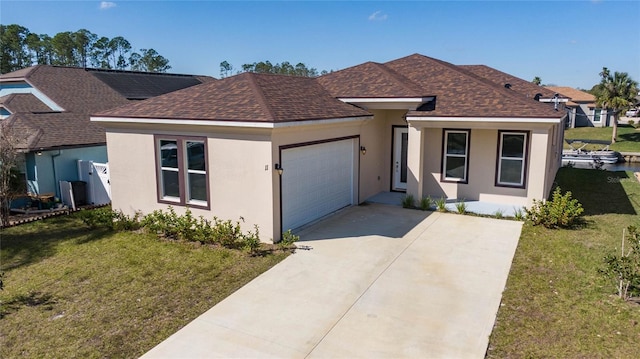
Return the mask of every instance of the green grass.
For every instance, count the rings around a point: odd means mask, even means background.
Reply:
[[[640,225],[640,183],[634,180],[631,172],[609,172],[593,170],[562,168],[557,177],[557,182],[563,190],[571,190],[575,198],[579,199],[585,208],[586,222],[582,228],[575,230],[553,230],[525,225],[520,239],[489,346],[487,358],[638,358],[638,343],[640,339],[640,305],[622,301],[616,295],[615,282],[601,276],[597,269],[604,267],[603,256],[619,248],[623,228],[631,224]]]
[[[618,137],[616,143],[610,146],[611,150],[622,152],[640,152],[640,129],[637,129],[631,126],[619,124],[618,127]],[[610,141],[612,136],[612,128],[610,127],[597,128],[593,127],[579,127],[578,128],[565,129],[565,138],[570,139],[586,139]],[[600,146],[590,145],[586,149],[599,149]],[[565,143],[564,148],[569,150],[569,146]]]
[[[187,243],[163,241],[149,235],[130,232],[115,233],[104,230],[89,230],[76,218],[69,215],[2,230],[0,258],[1,270],[5,272],[4,291],[0,292],[0,357],[63,358],[71,357],[88,358],[106,357],[113,358],[138,357],[239,288],[286,257],[288,253],[281,251],[268,252],[261,256],[251,256],[244,252]]]

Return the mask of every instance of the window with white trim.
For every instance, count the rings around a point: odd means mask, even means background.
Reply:
[[[526,175],[528,132],[513,132],[499,131],[499,138],[498,157],[496,181],[496,185],[502,186],[519,187],[525,188],[525,173]]]
[[[444,130],[443,147],[442,172],[442,181],[449,181],[467,183],[468,171],[469,140],[470,130]]]
[[[208,208],[208,190],[207,155],[206,138],[174,137],[176,136],[156,136],[156,155],[158,167],[158,198],[159,202],[181,205],[187,205],[195,207]]]
[[[600,122],[601,120],[601,114],[602,110],[600,109],[594,109],[593,122]]]

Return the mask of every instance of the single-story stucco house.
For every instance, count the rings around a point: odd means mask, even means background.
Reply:
[[[546,86],[547,89],[557,92],[566,99],[565,105],[569,115],[568,119],[569,127],[573,128],[578,127],[607,127],[612,125],[613,117],[607,110],[597,106],[595,96],[591,94],[571,87],[559,86]]]
[[[247,230],[258,224],[263,240],[279,240],[282,232],[302,226],[346,206],[356,205],[381,192],[404,191],[418,198],[425,196],[454,198],[520,206],[526,206],[548,195],[561,160],[565,112],[455,65],[417,54],[384,63],[369,62],[315,78],[245,73],[171,93],[131,105],[94,114],[92,121],[106,128],[111,175],[113,208],[132,214],[137,210],[146,213],[172,205],[179,212],[188,207],[197,216],[237,219],[242,217]]]

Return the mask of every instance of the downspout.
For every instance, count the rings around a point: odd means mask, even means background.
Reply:
[[[54,187],[55,193],[57,198],[60,198],[59,188],[56,170],[56,165],[55,158],[60,156],[61,154],[61,150],[58,150],[58,153],[54,155],[53,153],[51,156],[52,166],[54,183]]]

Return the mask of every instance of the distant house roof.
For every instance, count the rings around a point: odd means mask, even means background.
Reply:
[[[20,126],[24,130],[40,134],[33,137],[24,149],[33,150],[65,147],[70,146],[85,146],[106,143],[105,132],[101,126],[90,122],[90,114],[130,103],[134,99],[144,99],[187,87],[203,83],[212,78],[188,75],[177,75],[123,71],[112,71],[43,65],[38,65],[9,73],[0,75],[0,86],[26,83],[47,97],[64,110],[56,112],[32,93],[14,93],[1,97],[2,104],[12,114],[3,121],[3,125]]]
[[[252,122],[282,122],[372,116],[368,112],[338,100],[329,94],[314,78],[254,73],[243,73],[225,79],[178,91],[137,103],[111,110],[100,112],[95,116],[106,117],[206,120]]]
[[[553,86],[546,86],[546,88],[550,90],[558,93],[566,97],[570,98],[572,102],[577,103],[594,103],[596,99],[594,95],[571,87]]]

